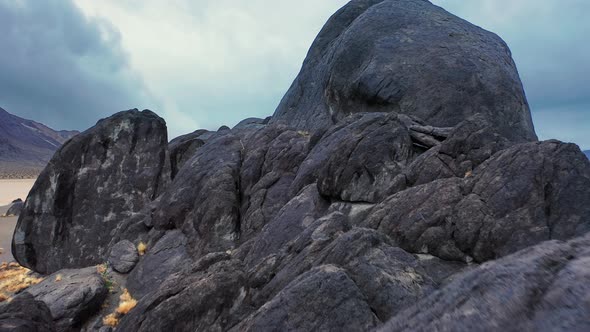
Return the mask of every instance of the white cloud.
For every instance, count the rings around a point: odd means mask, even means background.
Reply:
[[[155,110],[167,119],[173,135],[191,131],[200,126],[213,129],[223,124],[233,125],[245,117],[270,115],[295,77],[311,43],[329,16],[348,1],[343,0],[325,1],[308,0],[296,1],[267,1],[207,0],[195,1],[185,0],[163,1],[75,0],[76,4],[89,16],[106,18],[120,30],[123,45],[129,54],[131,66],[140,73],[149,89],[163,102],[164,110]]]

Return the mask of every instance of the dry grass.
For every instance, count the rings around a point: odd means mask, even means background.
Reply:
[[[11,293],[16,293],[21,291],[33,285],[35,285],[43,281],[43,278],[38,278],[33,276],[31,271],[21,266],[16,263],[3,263],[0,267],[0,292]]]
[[[140,242],[137,247],[138,254],[141,256],[142,256],[146,253],[147,249],[147,245],[144,242]]]
[[[296,132],[298,133],[298,134],[306,138],[307,138],[311,137],[311,133],[308,131],[304,131],[300,130]]]
[[[112,313],[114,314],[110,314],[103,318],[103,325],[111,327],[115,327],[118,325],[119,321],[116,314]]]
[[[128,290],[124,288],[122,293],[119,298],[120,302],[114,313],[109,314],[103,318],[103,325],[113,327],[117,326],[118,322],[119,322],[120,318],[128,313],[134,308],[135,308],[137,304],[137,300],[134,299],[128,291]]]
[[[120,297],[120,302],[118,307],[116,310],[116,312],[122,315],[126,314],[130,311],[137,305],[137,301],[131,296],[127,289],[123,289],[123,293]]]
[[[62,281],[62,277],[63,278],[61,274],[58,274],[55,278],[55,282],[59,282]]]
[[[108,271],[108,265],[105,263],[96,266],[97,270],[97,271],[101,276],[105,282],[106,287],[108,288],[109,292],[114,292],[114,288],[115,284],[111,278]]]
[[[9,301],[12,299],[9,296],[4,293],[0,293],[0,303],[7,301]]]

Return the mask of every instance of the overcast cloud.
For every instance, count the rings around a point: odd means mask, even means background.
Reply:
[[[348,1],[344,0],[173,0],[167,1],[151,0],[45,0],[0,0],[0,28],[10,33],[0,35],[4,51],[0,52],[0,106],[14,113],[44,122],[59,128],[83,128],[116,111],[133,107],[153,109],[166,119],[173,136],[200,128],[214,129],[223,124],[232,125],[245,117],[270,115],[295,77],[312,41],[330,15]],[[524,82],[539,136],[576,142],[590,149],[590,64],[586,58],[590,47],[584,40],[590,24],[585,16],[590,12],[590,2],[586,0],[437,0],[433,2],[474,23],[499,34],[511,47]]]
[[[120,42],[120,32],[108,21],[96,18],[87,19],[78,8],[69,1],[55,0],[0,0],[0,106],[13,113],[59,128],[87,128],[100,118],[133,105],[157,105],[144,86],[139,76],[130,69],[127,56]]]

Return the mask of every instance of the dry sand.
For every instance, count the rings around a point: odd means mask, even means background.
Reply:
[[[20,198],[24,201],[35,181],[35,179],[0,179],[0,206],[4,206],[10,204],[14,199]]]
[[[18,179],[10,180],[0,179],[0,216],[5,214],[8,209],[11,202],[18,198],[25,200],[36,179]],[[0,217],[0,248],[2,248],[2,253],[0,253],[0,262],[10,261],[14,260],[11,254],[11,241],[18,217]]]
[[[0,217],[0,248],[2,248],[0,255],[0,262],[9,262],[14,260],[11,253],[11,245],[12,237],[18,218],[19,217]],[[9,206],[0,206],[0,216],[4,214],[7,210]]]

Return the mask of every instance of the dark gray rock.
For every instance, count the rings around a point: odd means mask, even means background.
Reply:
[[[248,118],[241,121],[232,128],[233,130],[240,129],[253,126],[262,126],[268,123],[268,119],[254,118],[255,117],[251,118]]]
[[[179,230],[174,230],[167,233],[160,239],[155,244],[152,248],[148,247],[145,255],[136,266],[129,275],[126,286],[134,297],[140,298],[152,292],[166,279],[171,275],[179,271],[187,265],[190,265],[191,261],[186,249],[187,241],[186,237]]]
[[[263,228],[250,249],[247,260],[250,265],[256,263],[261,259],[279,250],[305,230],[312,222],[323,214],[328,207],[328,202],[323,199],[318,193],[316,185],[310,185],[303,189],[301,193],[288,202],[279,212],[275,218]]]
[[[498,258],[543,241],[553,239],[565,240],[590,231],[590,164],[575,145],[552,141],[520,144],[499,152],[475,169],[472,174],[464,178],[456,177],[434,181],[398,192],[374,208],[370,215],[361,224],[365,226],[377,229],[391,237],[401,247],[413,253],[429,253],[446,260],[474,261],[481,262]]]
[[[459,276],[447,286],[425,298],[395,317],[383,327],[381,331],[570,331],[586,331],[590,329],[590,301],[588,297],[590,290],[590,235],[567,242],[550,241],[487,264]]]
[[[170,155],[171,167],[171,177],[174,178],[178,172],[184,165],[187,161],[191,159],[199,148],[204,145],[206,136],[209,132],[206,130],[197,130],[195,132],[175,138],[169,143],[168,147]]]
[[[391,184],[402,171],[405,164],[413,159],[415,153],[412,140],[409,131],[396,115],[388,115],[384,113],[362,113],[347,118],[329,130],[309,154],[302,167],[302,171],[298,174],[296,186],[308,182],[317,180],[319,192],[323,195],[338,200],[357,202],[377,202],[386,197],[390,194]],[[317,173],[317,179],[313,177]]]
[[[242,203],[240,214],[241,219],[240,226],[240,240],[247,241],[254,235],[258,235],[263,226],[267,224],[292,197],[288,191],[293,181],[301,163],[308,153],[310,137],[304,133],[292,130],[285,127],[272,125],[256,131],[244,142],[243,159],[240,169],[240,195]]]
[[[253,290],[251,307],[261,308],[271,301],[295,279],[313,268],[328,264],[343,268],[361,292],[366,302],[379,321],[385,322],[396,312],[409,305],[435,289],[436,283],[424,267],[433,263],[423,263],[412,255],[398,248],[392,247],[387,238],[377,232],[368,229],[352,228],[341,214],[334,213],[312,222],[301,234],[282,249],[266,257],[249,270],[250,286]],[[320,305],[324,299],[320,298],[306,300],[309,305]],[[464,266],[459,266],[452,272],[436,277],[441,280],[460,269]],[[285,302],[296,301],[298,299],[292,299]]]
[[[183,271],[172,275],[162,284],[158,283],[153,284],[155,290],[139,301],[138,305],[128,314],[122,318],[116,330],[125,331],[223,331],[238,323],[241,316],[239,312],[242,303],[247,295],[247,290],[244,286],[245,280],[242,263],[238,260],[231,260],[228,254],[218,253],[206,255],[194,264]]]
[[[47,277],[39,284],[30,287],[25,291],[32,295],[36,300],[45,303],[51,312],[51,316],[55,324],[58,331],[69,331],[79,329],[86,320],[99,311],[103,302],[106,298],[109,291],[103,278],[97,271],[96,266],[78,270],[61,270]]]
[[[14,202],[13,202],[7,211],[5,215],[8,216],[20,216],[24,207],[24,202],[20,201],[16,201]]]
[[[167,134],[165,121],[152,112],[133,110],[119,113],[98,122],[96,126],[73,138],[59,149],[46,169],[40,175],[30,193],[14,234],[12,249],[15,259],[22,265],[41,273],[49,273],[65,268],[75,268],[98,264],[106,260],[113,231],[122,221],[141,210],[163,190],[170,177],[167,150]]]
[[[31,294],[24,292],[14,298],[11,302],[0,305],[0,332],[47,332],[56,331],[55,325],[48,307],[41,301],[36,300]]]
[[[153,224],[156,228],[163,229],[175,228],[182,230],[189,240],[190,250],[195,258],[210,252],[223,251],[234,248],[239,237],[240,185],[240,167],[242,163],[242,155],[243,143],[240,136],[230,133],[226,133],[210,138],[206,144],[198,149],[196,153],[179,172],[166,192],[164,192],[153,214]]]
[[[447,137],[438,145],[417,156],[404,170],[403,177],[406,186],[410,187],[431,182],[438,179],[457,177],[464,177],[497,152],[507,148],[515,144],[498,133],[492,123],[480,114],[476,114],[462,122],[451,130]],[[394,182],[395,189],[403,187]]]
[[[112,268],[116,271],[124,274],[130,272],[134,268],[137,263],[139,259],[138,251],[135,245],[131,241],[125,240],[118,243],[111,248],[111,250],[108,261]]]
[[[230,331],[264,331],[268,330],[287,331],[359,331],[368,330],[378,325],[378,320],[367,303],[363,294],[344,270],[332,265],[323,265],[305,273],[291,283],[272,300],[259,309],[253,316],[243,321]]]
[[[452,15],[427,1],[405,0],[353,0],[331,17],[314,42],[298,76],[276,110],[271,122],[284,122],[303,130],[315,131],[325,129],[351,113],[362,112],[397,112],[416,116],[429,121],[431,125],[442,127],[454,126],[475,113],[480,113],[493,123],[502,135],[518,142],[536,140],[528,104],[508,46],[497,36]]]

